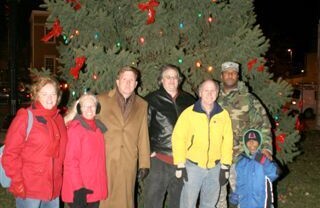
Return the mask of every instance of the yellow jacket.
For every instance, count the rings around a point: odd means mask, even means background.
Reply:
[[[205,168],[213,168],[219,161],[223,164],[227,165],[231,165],[232,161],[233,136],[231,120],[227,111],[221,108],[219,104],[215,102],[214,107],[209,117],[206,114],[202,109],[200,99],[195,104],[187,108],[180,116],[174,128],[172,136],[172,145],[174,164],[185,163],[187,159],[195,163],[200,167]]]

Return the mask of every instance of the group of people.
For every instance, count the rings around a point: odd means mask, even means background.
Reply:
[[[89,93],[83,94],[63,119],[57,108],[61,94],[58,82],[50,77],[41,77],[32,85],[32,103],[29,108],[33,115],[34,122],[26,140],[26,129],[28,125],[28,111],[23,108],[18,111],[7,132],[2,163],[6,173],[11,179],[9,190],[15,197],[17,208],[47,208],[59,207],[60,198],[72,208],[82,207],[97,208],[134,208],[134,200],[136,179],[144,180],[143,195],[143,207],[148,208],[162,208],[165,200],[169,208],[195,208],[198,203],[200,208],[215,207],[221,208],[228,207],[255,208],[272,207],[272,183],[277,177],[277,168],[272,159],[272,148],[271,127],[266,111],[256,97],[249,93],[244,83],[239,80],[239,64],[232,62],[224,62],[221,71],[221,85],[211,79],[204,80],[198,87],[198,100],[180,88],[182,77],[178,67],[170,64],[161,67],[158,79],[159,89],[150,93],[143,99],[134,92],[138,84],[139,72],[136,68],[127,66],[120,69],[117,75],[115,88],[108,92],[96,95]]]

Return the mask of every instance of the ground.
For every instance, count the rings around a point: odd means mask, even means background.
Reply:
[[[320,183],[320,131],[314,129],[310,124],[302,135],[303,135],[299,145],[303,153],[299,156],[284,169],[285,174],[282,179],[275,184],[275,194],[277,201],[276,208],[311,208],[320,207],[320,190],[319,192]],[[15,206],[13,196],[6,190],[0,187],[0,208],[14,208]],[[0,135],[0,141],[2,141],[4,136],[4,131]]]
[[[302,155],[298,156],[295,161],[288,165],[288,174],[282,179],[278,182],[277,188],[278,208],[299,208],[303,207],[310,208],[320,207],[320,191],[319,193],[320,182],[320,131],[313,130],[309,130],[304,133],[301,143],[301,150],[303,151]]]

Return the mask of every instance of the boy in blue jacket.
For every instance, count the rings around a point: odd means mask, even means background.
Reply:
[[[240,155],[236,164],[236,190],[229,196],[230,207],[249,208],[273,208],[273,201],[272,182],[278,178],[278,167],[275,163],[271,161],[262,154],[260,148],[263,139],[261,134],[258,130],[254,129],[250,129],[244,133],[243,140],[244,148],[245,152]]]

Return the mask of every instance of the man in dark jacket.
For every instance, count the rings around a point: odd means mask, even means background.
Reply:
[[[182,79],[180,75],[178,67],[171,65],[165,65],[160,68],[160,74],[158,78],[159,89],[149,94],[145,98],[149,104],[148,109],[148,123],[150,143],[151,159],[151,165],[150,172],[145,181],[144,196],[144,207],[151,208],[162,208],[166,192],[168,192],[167,199],[168,199],[167,204],[169,208],[175,208],[179,207],[179,202],[181,190],[183,185],[183,181],[176,178],[175,175],[176,168],[173,164],[172,150],[171,137],[174,126],[179,116],[183,110],[194,103],[194,99],[190,94],[178,89]]]

